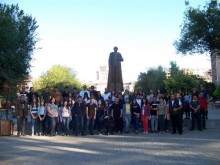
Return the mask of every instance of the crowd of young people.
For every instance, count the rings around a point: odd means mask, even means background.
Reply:
[[[191,130],[195,130],[195,123],[197,120],[197,126],[199,131],[206,129],[206,120],[208,116],[208,92],[202,85],[199,91],[194,86],[191,93],[186,91],[182,92],[181,90],[173,92],[172,91],[166,95],[159,90],[155,93],[152,89],[147,93],[139,89],[131,93],[127,89],[123,93],[120,91],[110,91],[106,88],[104,93],[95,90],[95,86],[91,86],[89,90],[85,84],[80,92],[75,88],[71,91],[67,86],[62,93],[56,85],[51,93],[49,86],[48,88],[47,86],[41,95],[34,91],[33,87],[30,88],[30,92],[27,92],[24,86],[19,94],[15,105],[17,121],[17,136],[26,136],[25,125],[27,118],[30,118],[31,135],[46,136],[44,135],[55,136],[58,134],[68,137],[71,132],[76,136],[82,136],[98,134],[117,134],[133,132],[138,134],[140,130],[145,134],[152,133],[164,133],[170,130],[172,134],[180,133],[180,136],[183,132],[182,125],[184,119],[191,120]]]

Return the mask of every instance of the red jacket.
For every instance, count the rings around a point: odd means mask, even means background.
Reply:
[[[208,105],[208,103],[206,99],[204,98],[198,98],[198,100],[200,104],[200,109],[202,110],[206,110]]]
[[[146,108],[142,107],[141,110],[141,115],[146,117],[147,115],[149,118],[150,114],[150,105],[148,104],[144,107]],[[144,108],[144,109],[143,110],[143,108]]]

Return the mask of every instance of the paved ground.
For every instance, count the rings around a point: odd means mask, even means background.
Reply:
[[[148,165],[150,164],[155,165],[159,164],[163,165],[168,164],[177,165],[181,164],[192,165],[200,164],[199,165],[220,165],[220,128],[216,128],[214,129],[209,129],[203,132],[195,131],[191,132],[185,129],[183,135],[171,135],[170,133],[162,134],[140,134],[136,135],[132,133],[128,135],[121,134],[123,135],[102,136],[98,135],[82,137],[69,136],[69,137],[58,136],[50,138],[51,137],[40,137],[36,136],[34,137],[28,136],[19,138],[15,136],[7,137],[0,137],[0,165],[14,165],[12,164],[21,165],[27,165],[31,164],[35,165],[44,164],[50,165],[51,164],[55,165],[64,164],[78,164],[82,165],[86,164],[91,165],[95,164],[99,165],[103,164],[110,165],[114,164],[116,165],[120,164],[133,165],[140,164]]]
[[[67,137],[60,136],[52,137],[40,137],[36,136],[34,137],[28,136],[19,138],[15,136],[5,137],[0,137],[0,165],[37,165],[41,164],[52,165],[50,164],[57,165],[73,164],[82,165],[92,165],[94,164],[99,165],[103,164],[108,165],[116,164],[114,165],[143,165],[164,165],[168,164],[173,165],[178,165],[182,164],[187,165],[220,165],[220,127],[212,127],[202,132],[198,131],[194,131],[190,132],[187,127],[184,127],[184,131],[183,135],[171,135],[170,133],[160,134],[150,134],[146,135],[141,133],[137,135],[132,133],[128,134],[105,136],[96,135],[92,136],[80,137],[71,136]],[[213,120],[220,119],[220,109],[212,109],[210,112],[209,121]]]

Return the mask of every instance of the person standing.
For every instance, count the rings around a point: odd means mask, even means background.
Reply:
[[[98,93],[96,89],[95,90],[95,86],[92,85],[90,88],[90,94],[93,94],[94,95],[96,100],[98,100],[98,99],[97,96],[98,98]]]
[[[120,98],[116,97],[115,102],[111,105],[110,110],[113,114],[114,127],[114,131],[117,133],[122,133],[123,129],[123,125],[122,112],[122,104],[119,103],[119,99]]]
[[[67,86],[64,88],[64,92],[62,92],[62,99],[68,100],[69,97],[72,97],[72,95],[70,91],[69,92],[69,87]]]
[[[165,120],[166,110],[167,108],[165,103],[164,105],[164,101],[162,97],[159,98],[159,103],[157,107],[158,111],[157,109],[158,113],[158,120],[160,133],[164,133],[165,131]]]
[[[207,129],[206,126],[206,112],[208,104],[208,103],[202,92],[199,94],[199,96],[198,100],[200,104],[200,108],[202,123],[202,129]]]
[[[155,96],[153,96],[153,101],[150,103],[151,107],[151,129],[152,133],[153,133],[157,132],[158,128],[158,111],[157,106],[158,108],[159,101],[157,101],[157,97]]]
[[[46,109],[44,100],[42,100],[38,109],[38,115],[39,119],[38,122],[39,120],[38,125],[38,131],[40,135],[45,135],[46,131],[45,130],[45,123]]]
[[[190,131],[194,130],[195,124],[195,120],[197,120],[197,124],[199,132],[200,131],[202,131],[201,126],[201,119],[200,106],[200,102],[198,100],[197,96],[195,95],[194,94],[193,99],[190,104],[190,108],[192,112],[192,126],[190,130],[192,130]]]
[[[105,134],[108,135],[111,133],[113,133],[112,127],[113,125],[113,119],[111,115],[110,114],[110,107],[109,102],[107,99],[104,103],[104,122],[106,130]]]
[[[31,86],[30,91],[27,96],[28,98],[28,103],[30,106],[33,102],[33,98],[36,98],[36,101],[37,105],[40,101],[39,100],[39,96],[37,92],[36,93],[33,86],[32,88]]]
[[[144,134],[148,134],[148,128],[149,130],[148,126],[148,123],[150,115],[150,110],[151,108],[149,103],[147,99],[145,98],[142,99],[141,113],[141,117],[143,125],[144,133]]]
[[[43,99],[46,106],[49,104],[51,98],[51,94],[49,86],[46,86],[45,90],[42,92],[42,101]]]
[[[104,125],[104,107],[102,103],[102,100],[98,100],[97,111],[97,117],[96,121],[97,119],[97,124],[98,134],[100,135],[103,133],[101,132]]]
[[[123,119],[125,123],[125,133],[129,133],[129,128],[131,120],[131,107],[130,103],[129,98],[126,98],[125,103],[123,105]]]
[[[54,90],[52,94],[52,97],[54,97],[56,101],[55,103],[58,107],[60,105],[62,98],[62,94],[59,90],[58,86],[56,86],[55,85]]]
[[[123,60],[122,56],[118,51],[118,47],[114,47],[114,52],[112,52],[110,53],[108,62],[109,64],[108,81],[107,86],[108,90],[123,91],[124,91],[123,84],[122,74],[121,63]]]
[[[94,135],[94,131],[93,126],[94,128],[94,122],[96,118],[97,107],[95,103],[94,102],[94,98],[91,98],[90,101],[90,103],[87,103],[86,106],[86,110],[87,126],[87,131],[89,128],[90,134],[90,135]]]
[[[201,84],[201,92],[203,93],[203,97],[206,99],[207,105],[209,100],[209,95],[208,91],[203,84],[202,86]],[[205,118],[208,119],[208,105],[205,110]]]
[[[77,137],[80,133],[82,136],[86,135],[86,126],[87,124],[85,116],[85,108],[86,110],[85,103],[83,101],[81,96],[78,96],[77,100],[73,106],[71,110],[72,115],[72,119],[74,119],[73,122],[75,126],[75,134]]]
[[[83,85],[83,89],[84,90],[80,91],[79,95],[83,98],[84,98],[84,94],[87,93],[87,94],[90,99],[90,91],[87,90],[87,86],[85,85]]]
[[[34,96],[32,103],[30,107],[31,122],[32,123],[31,126],[31,136],[32,136],[36,135],[37,131],[39,136],[40,135],[37,129],[38,127],[38,108],[39,106],[36,100],[37,100]]]
[[[26,118],[28,114],[28,104],[25,100],[25,96],[23,95],[19,96],[18,95],[18,100],[16,101],[15,110],[16,115],[17,119],[17,136],[21,136],[19,135],[25,136],[25,124]]]
[[[169,111],[172,123],[172,130],[173,128],[172,134],[176,134],[176,129],[177,129],[179,134],[182,135],[182,114],[181,110],[182,108],[182,104],[180,100],[176,99],[174,94],[171,94],[170,96],[169,107]]]
[[[63,102],[62,117],[63,131],[63,132],[65,136],[69,136],[69,127],[70,117],[71,113],[70,108],[67,104],[67,100],[64,99]]]
[[[27,99],[28,93],[26,90],[25,86],[23,84],[22,89],[20,92],[20,96],[23,95],[26,102]]]
[[[56,118],[57,120],[58,114],[58,107],[55,103],[56,101],[55,97],[52,97],[50,101],[50,104],[48,104],[47,109],[47,111],[49,119],[50,133],[49,131],[50,135],[51,136],[55,136]]]
[[[140,107],[136,100],[137,99],[133,99],[132,103],[131,104],[131,113],[133,117],[134,121],[134,130],[136,134],[138,134],[139,126],[139,122],[141,111]]]

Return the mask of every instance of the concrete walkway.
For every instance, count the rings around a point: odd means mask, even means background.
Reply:
[[[0,165],[37,165],[41,164],[52,165],[104,165],[125,165],[182,165],[220,165],[220,127],[211,127],[204,131],[189,131],[187,127],[183,127],[183,135],[177,135],[179,134],[171,135],[170,133],[160,134],[150,134],[146,135],[141,133],[137,135],[133,133],[127,134],[106,136],[104,135],[98,135],[82,137],[69,136],[69,137],[60,136],[52,137],[27,136],[23,137],[9,136],[0,136]],[[220,121],[220,109],[209,109],[209,117],[208,121]]]

